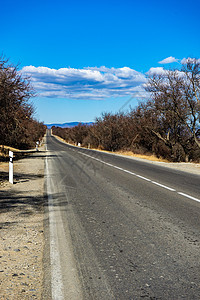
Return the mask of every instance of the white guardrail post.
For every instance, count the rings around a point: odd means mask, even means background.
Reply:
[[[10,157],[9,164],[9,181],[12,185],[13,183],[13,152],[11,151],[9,151],[9,159]]]
[[[38,140],[36,143],[36,151],[39,151],[38,147],[40,143],[39,142]]]

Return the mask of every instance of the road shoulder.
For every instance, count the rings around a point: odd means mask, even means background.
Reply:
[[[169,162],[157,161],[149,159],[148,155],[147,158],[142,158],[138,157],[138,155],[135,156],[134,154],[131,155],[123,154],[123,152],[119,153],[115,153],[107,151],[105,151],[94,149],[89,149],[90,151],[107,153],[109,155],[114,155],[130,159],[135,160],[142,161],[149,164],[152,164],[167,168],[173,169],[179,171],[186,172],[192,174],[200,175],[200,163],[187,162]],[[72,145],[68,143],[63,139],[58,136],[52,134],[56,139],[65,144],[67,144],[74,147],[79,148],[78,146]]]
[[[0,164],[0,170],[4,175],[4,182],[0,186],[1,223],[1,241],[0,253],[1,268],[0,266],[1,275],[0,298],[3,299],[41,299],[43,286],[43,264],[44,242],[44,204],[45,200],[44,195],[44,162],[45,152],[41,151],[25,158],[14,162],[14,184],[12,185],[5,181],[7,168],[6,163]]]

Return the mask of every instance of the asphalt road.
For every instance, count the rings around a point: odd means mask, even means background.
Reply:
[[[47,189],[49,201],[49,226],[51,277],[52,299],[58,299],[143,299],[200,299],[200,176],[194,175],[131,159],[95,151],[69,146],[52,137],[47,131],[47,148],[48,152],[46,160]]]

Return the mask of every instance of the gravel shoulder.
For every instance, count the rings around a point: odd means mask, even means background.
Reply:
[[[46,154],[44,148],[41,148],[39,152],[31,155],[23,159],[14,162],[14,185],[8,183],[8,163],[0,163],[0,205],[1,209],[0,226],[1,230],[0,263],[0,299],[42,299],[43,280],[44,276],[43,271],[44,235],[44,203],[45,199],[44,194],[44,158]]]
[[[121,156],[132,159],[136,160],[143,161],[150,164],[160,165],[160,166],[172,169],[189,173],[193,174],[200,175],[200,163],[184,162],[176,162],[178,163],[171,162],[153,161],[146,159],[136,157],[132,156],[122,155],[120,154],[120,156]],[[119,155],[119,154],[115,154],[115,155]]]

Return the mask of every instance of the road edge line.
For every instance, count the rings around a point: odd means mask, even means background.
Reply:
[[[50,180],[49,176],[48,159],[46,155],[46,162],[45,160],[46,166],[46,184],[47,194],[48,204],[49,226],[49,239],[50,261],[51,283],[51,295],[53,300],[64,300],[63,288],[62,275],[60,261],[60,256],[59,251],[57,246],[58,244],[56,231],[54,219],[54,212],[52,208],[52,204],[53,200],[51,196]],[[47,148],[47,144],[46,149],[48,152]]]

